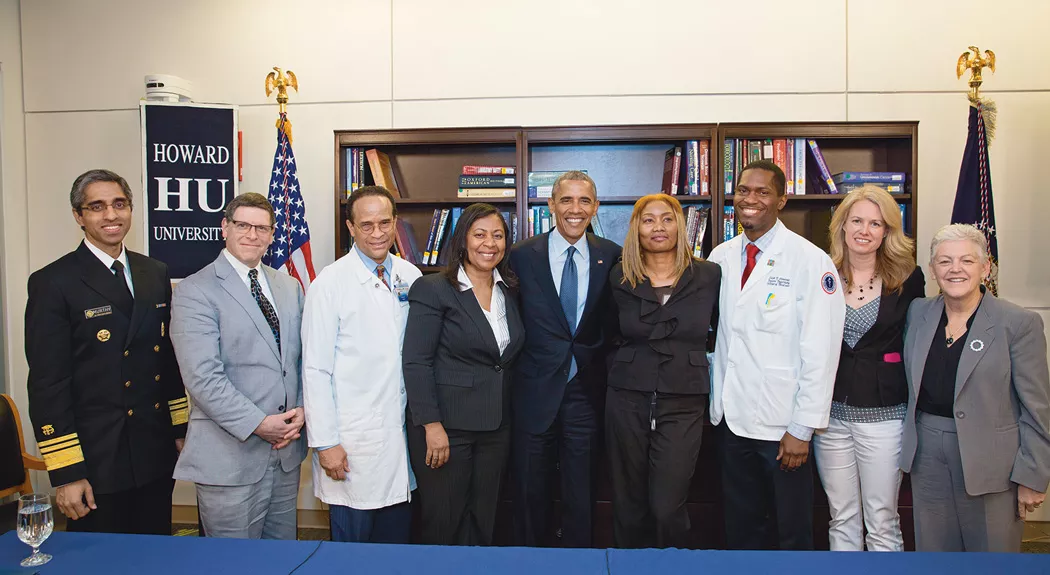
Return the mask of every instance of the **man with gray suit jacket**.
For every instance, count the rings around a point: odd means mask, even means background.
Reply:
[[[300,466],[306,455],[307,442],[299,436],[305,420],[300,372],[300,324],[304,297],[297,281],[260,263],[274,236],[275,213],[265,196],[248,192],[229,201],[221,224],[226,247],[214,262],[178,284],[173,299],[171,334],[183,379],[192,404],[185,446],[175,469],[174,478],[194,482],[202,525],[209,536],[243,538],[296,539],[296,507]]]

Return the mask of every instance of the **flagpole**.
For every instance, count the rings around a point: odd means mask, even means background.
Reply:
[[[990,99],[981,97],[980,88],[983,82],[982,72],[985,67],[994,73],[996,61],[994,52],[987,50],[982,53],[978,47],[969,45],[969,50],[961,54],[956,63],[957,78],[962,78],[966,71],[970,71],[968,100],[970,105],[968,132],[956,195],[950,222],[973,225],[984,234],[988,242],[988,253],[991,265],[990,274],[982,280],[992,295],[998,295],[998,281],[999,259],[992,193],[991,169],[988,153],[988,147],[994,133],[997,106]]]
[[[316,275],[313,267],[305,204],[299,184],[292,146],[292,127],[287,115],[288,87],[298,91],[298,81],[293,72],[274,67],[264,80],[267,98],[276,92],[279,106],[279,114],[275,124],[277,131],[277,146],[274,156],[273,170],[268,191],[268,198],[274,210],[275,228],[273,240],[263,262],[287,273],[297,279],[305,292]]]

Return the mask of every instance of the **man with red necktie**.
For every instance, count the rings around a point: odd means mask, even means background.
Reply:
[[[716,247],[709,259],[723,267],[716,348],[712,363],[710,420],[719,427],[724,440],[722,461],[727,542],[730,549],[760,549],[772,538],[780,549],[804,550],[813,548],[812,531],[813,474],[810,466],[809,443],[814,430],[827,427],[846,311],[837,273],[830,256],[783,225],[777,217],[787,202],[784,172],[771,161],[752,162],[741,171],[733,197],[735,211],[745,233]]]

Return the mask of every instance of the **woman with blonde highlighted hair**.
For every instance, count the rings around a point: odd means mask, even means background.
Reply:
[[[901,451],[903,423],[908,401],[908,385],[902,357],[905,322],[910,302],[924,296],[924,276],[915,263],[913,241],[904,234],[899,206],[889,193],[874,185],[865,185],[847,195],[836,209],[829,228],[831,256],[845,286],[846,317],[828,429],[814,436],[816,465],[829,501],[831,516],[829,536],[831,550],[867,550],[903,551],[903,542],[897,504],[902,474],[896,465]]]
[[[721,267],[694,258],[686,236],[686,223],[680,203],[672,195],[656,194],[639,198],[634,207],[620,262],[611,269],[609,278],[616,310],[615,360],[609,372],[606,406],[606,439],[613,490],[614,537],[617,547],[690,547],[690,523],[685,503],[700,448],[704,414],[708,403],[709,383],[707,344],[720,289]]]

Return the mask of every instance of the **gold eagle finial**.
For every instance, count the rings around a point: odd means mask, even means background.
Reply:
[[[291,86],[297,93],[298,89],[297,79],[293,71],[283,71],[278,67],[273,67],[274,71],[269,73],[266,78],[265,85],[266,96],[269,97],[276,89],[277,93],[277,100],[282,114],[286,112],[286,107],[288,100],[287,88]]]
[[[967,69],[971,71],[971,77],[969,81],[970,90],[969,96],[972,101],[977,101],[979,98],[979,89],[983,81],[982,74],[982,69],[986,67],[992,72],[995,73],[995,54],[990,50],[985,50],[983,56],[979,48],[975,46],[969,46],[969,50],[961,54],[957,62],[956,73],[957,71],[957,78],[961,78]]]

